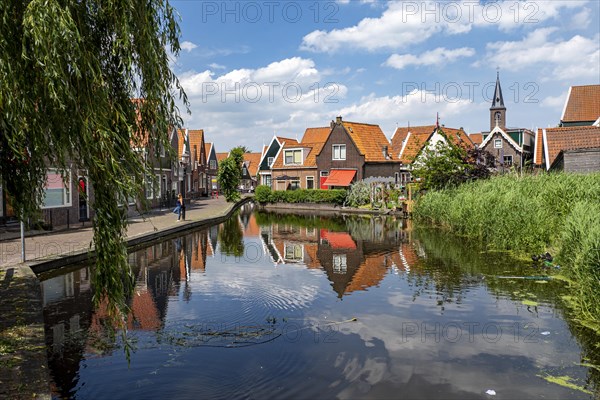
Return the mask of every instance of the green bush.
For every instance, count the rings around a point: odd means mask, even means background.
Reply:
[[[346,190],[331,190],[309,189],[301,189],[289,191],[272,191],[269,187],[263,186],[257,186],[255,193],[255,200],[262,204],[267,203],[332,203],[338,205],[342,205],[346,198]]]
[[[260,185],[256,187],[255,192],[255,200],[259,202],[260,203],[267,203],[269,200],[272,192],[270,187],[265,185]]]

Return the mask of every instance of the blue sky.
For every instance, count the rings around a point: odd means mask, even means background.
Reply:
[[[173,68],[189,96],[192,115],[183,115],[187,128],[205,130],[208,140],[216,143],[218,151],[226,151],[239,144],[258,151],[263,143],[268,143],[274,134],[300,138],[307,127],[325,126],[339,114],[346,120],[379,124],[389,138],[397,126],[434,124],[439,111],[441,123],[453,127],[463,127],[470,133],[489,129],[489,108],[498,67],[507,110],[507,126],[531,128],[553,126],[559,122],[569,85],[600,84],[600,14],[598,1],[521,1],[517,0],[444,2],[412,1],[186,1],[176,0],[171,2],[180,14],[182,51],[173,62]]]

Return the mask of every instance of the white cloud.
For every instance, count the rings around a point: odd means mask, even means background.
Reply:
[[[572,80],[582,78],[597,78],[600,74],[600,34],[592,39],[577,35],[568,40],[552,40],[551,35],[556,32],[558,28],[541,28],[532,32],[520,41],[495,42],[487,44],[487,51],[486,64],[497,65],[510,71],[518,71],[529,67],[540,66],[538,74],[542,79]],[[479,61],[476,65],[480,65]]]
[[[204,128],[208,136],[212,136],[218,145],[228,149],[236,145],[245,145],[257,151],[262,141],[268,141],[274,133],[301,136],[307,127],[325,125],[336,115],[333,111],[347,95],[347,87],[341,84],[326,86],[329,80],[322,72],[318,70],[312,60],[295,57],[273,62],[261,68],[251,69],[238,69],[220,74],[212,70],[198,72],[190,71],[179,76],[181,83],[190,99],[192,115],[185,120],[187,128]]]
[[[212,63],[208,65],[211,69],[226,69],[226,66],[215,63]]]
[[[557,111],[562,111],[563,108],[566,100],[566,96],[567,92],[566,91],[562,94],[557,96],[549,96],[543,99],[540,103],[542,107],[545,107],[553,109]]]
[[[423,53],[419,55],[407,54],[392,54],[384,64],[384,65],[398,69],[403,69],[411,65],[420,66],[438,66],[454,62],[462,57],[472,57],[475,53],[475,49],[466,47],[455,49],[448,49],[441,47]]]
[[[189,41],[185,41],[180,44],[181,49],[185,51],[190,52],[194,49],[198,47],[197,45]]]
[[[503,31],[532,27],[546,20],[563,18],[565,9],[581,9],[586,1],[553,1],[535,2],[522,0],[518,1],[486,2],[482,0],[478,3],[472,2],[389,2],[386,9],[379,18],[363,18],[356,26],[334,29],[330,31],[316,30],[304,36],[300,49],[308,51],[333,53],[345,49],[360,49],[370,51],[385,49],[400,49],[424,42],[436,34],[454,35],[468,33],[475,27],[480,28],[495,27]]]

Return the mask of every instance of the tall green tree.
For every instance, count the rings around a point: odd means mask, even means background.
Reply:
[[[167,0],[2,0],[0,4],[0,169],[5,188],[21,220],[37,213],[43,198],[47,167],[55,167],[65,173],[73,167],[84,170],[94,188],[94,242],[97,254],[96,266],[92,280],[95,291],[95,303],[106,300],[110,316],[122,317],[125,310],[125,298],[131,292],[133,280],[128,263],[124,238],[127,223],[121,204],[143,192],[144,179],[150,169],[137,149],[148,146],[158,151],[169,148],[168,131],[181,123],[176,104],[178,95],[187,108],[187,99],[169,65],[169,53],[176,56],[180,49],[179,40],[180,32],[175,12]]]
[[[241,182],[244,148],[238,146],[231,150],[228,157],[219,164],[218,179],[221,189],[227,201],[232,202],[238,201],[241,197],[238,189]]]

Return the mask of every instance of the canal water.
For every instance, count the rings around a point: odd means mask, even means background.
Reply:
[[[99,399],[161,398],[176,399],[289,398],[298,399],[337,398],[456,399],[593,399],[599,373],[591,364],[598,364],[598,338],[570,322],[560,299],[566,291],[561,281],[522,278],[546,275],[546,271],[503,253],[486,252],[465,240],[431,229],[420,228],[402,219],[383,217],[293,215],[258,212],[248,205],[222,225],[194,231],[130,253],[130,262],[136,278],[135,292],[129,303],[128,340],[133,349],[129,364],[120,337],[110,337],[104,309],[92,309],[91,265],[76,266],[41,276],[47,346],[54,398]]]

